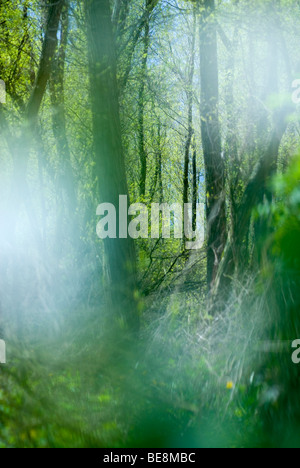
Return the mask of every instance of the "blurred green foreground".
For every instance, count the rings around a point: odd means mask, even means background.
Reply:
[[[13,330],[7,332],[7,365],[0,365],[0,439],[2,447],[200,447],[300,447],[299,367],[292,362],[291,342],[300,336],[299,319],[300,292],[299,288],[300,258],[299,240],[300,236],[300,159],[293,164],[285,176],[277,177],[273,183],[276,204],[260,206],[258,210],[272,229],[272,234],[264,242],[263,260],[264,266],[259,275],[248,278],[244,284],[237,284],[221,315],[212,317],[199,306],[199,298],[177,291],[168,296],[162,294],[151,308],[146,310],[140,333],[140,339],[136,340],[119,325],[113,332],[107,323],[99,324],[99,310],[88,305],[65,312],[65,321],[52,331],[44,322],[39,329],[28,329],[21,342],[14,340]]]

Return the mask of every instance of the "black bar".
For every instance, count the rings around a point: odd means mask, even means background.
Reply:
[[[170,463],[176,465],[180,463],[189,464],[194,464],[200,461],[200,457],[199,450],[193,449],[140,449],[136,449],[109,449],[101,450],[101,454],[97,456],[103,465],[114,464],[123,464],[129,466],[139,466],[146,463],[150,466],[158,463],[159,464]]]

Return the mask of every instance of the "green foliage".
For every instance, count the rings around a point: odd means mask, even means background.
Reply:
[[[187,252],[181,240],[138,240],[136,244],[137,288],[128,292],[142,321],[139,337],[127,333],[124,320],[113,321],[115,303],[111,303],[103,243],[96,236],[98,195],[94,141],[97,130],[93,128],[85,18],[83,2],[67,2],[70,29],[63,49],[61,22],[58,34],[59,47],[53,60],[56,72],[59,58],[63,57],[62,87],[57,102],[53,98],[53,81],[58,76],[52,73],[30,141],[24,137],[25,109],[33,90],[43,48],[46,12],[45,2],[22,0],[16,2],[0,1],[0,78],[6,82],[7,104],[0,104],[0,218],[0,331],[7,343],[8,364],[0,367],[0,447],[223,447],[300,446],[299,368],[291,362],[291,342],[300,337],[299,305],[300,255],[300,159],[290,159],[299,146],[298,110],[286,115],[287,127],[273,165],[260,187],[263,192],[258,207],[252,205],[245,236],[239,239],[238,208],[269,147],[276,144],[278,115],[290,98],[291,78],[297,77],[297,63],[300,59],[296,38],[300,16],[299,5],[292,1],[216,1],[215,19],[218,25],[219,110],[226,175],[226,202],[229,240],[233,240],[233,270],[228,274],[229,292],[207,295],[206,272],[207,245],[197,252]],[[195,49],[195,71],[192,87],[188,83],[193,37],[194,1],[123,1],[118,21],[114,24],[122,138],[129,191],[131,202],[182,203],[185,148],[188,130],[188,93],[192,91],[193,149],[196,153],[197,200],[204,203],[207,196],[201,132],[201,61],[198,38]],[[141,162],[139,156],[141,103],[143,112],[143,142],[147,163],[145,196],[140,196]],[[145,68],[145,21],[148,20],[150,44]],[[192,153],[190,149],[188,198],[192,199]],[[206,4],[197,2],[197,29]],[[144,80],[142,103],[139,94],[142,76]],[[238,240],[243,255],[236,259]],[[28,164],[22,165],[28,148]],[[269,182],[276,165],[277,175]],[[144,11],[152,5],[149,17]]]
[[[270,208],[272,215],[272,220],[275,230],[273,249],[273,253],[283,261],[285,268],[293,270],[295,273],[300,271],[299,243],[300,227],[300,161],[298,157],[291,164],[286,174],[277,177],[273,184],[276,196],[278,200],[276,204]]]

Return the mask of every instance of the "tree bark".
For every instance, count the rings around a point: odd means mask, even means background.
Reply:
[[[189,173],[190,151],[193,133],[193,85],[195,62],[195,44],[196,28],[195,30],[196,22],[196,15],[194,10],[194,13],[191,50],[190,59],[188,70],[187,90],[186,90],[188,113],[188,129],[186,142],[185,147],[184,163],[183,186],[183,204],[188,203],[189,199]]]
[[[227,124],[227,133],[224,147],[224,151],[229,191],[230,221],[230,232],[232,240],[231,249],[234,255],[235,242],[234,240],[238,229],[237,207],[242,196],[242,182],[241,163],[238,152],[238,145],[236,133],[237,122],[235,113],[234,100],[234,82],[235,60],[235,39],[238,33],[235,27],[232,40],[229,43],[227,49],[229,54],[226,68],[227,82],[225,89],[225,97]],[[222,276],[220,289],[224,290],[229,290],[229,286],[235,270],[235,262],[236,256],[233,255],[232,260],[229,265],[226,276]]]
[[[145,10],[147,14],[145,20],[144,34],[143,41],[143,51],[141,67],[140,85],[139,89],[138,100],[138,124],[139,122],[138,140],[140,164],[140,195],[143,201],[145,199],[146,191],[147,163],[147,155],[145,147],[145,133],[144,110],[145,88],[146,82],[148,53],[150,40],[150,27],[149,23],[150,13],[148,9],[149,0],[146,0]]]
[[[192,228],[194,232],[196,231],[197,223],[197,206],[198,192],[197,171],[197,152],[195,142],[193,144],[192,171]]]
[[[25,207],[33,229],[37,237],[37,241],[40,241],[34,211],[32,207],[26,177],[30,149],[34,135],[36,123],[39,111],[50,75],[54,56],[57,45],[57,35],[60,18],[64,2],[64,0],[50,0],[46,2],[47,12],[46,26],[43,43],[40,61],[36,79],[32,92],[25,110],[23,126],[20,138],[12,144],[16,149],[13,153],[14,174],[12,188],[12,197],[14,208],[14,219],[12,220],[11,231],[13,236],[17,219],[17,214],[21,204],[23,203]]]
[[[287,126],[287,116],[291,110],[290,106],[282,108],[277,114],[269,144],[259,163],[256,171],[254,175],[250,180],[247,185],[240,203],[237,210],[238,228],[234,237],[227,245],[219,272],[216,290],[219,295],[222,291],[223,278],[228,276],[232,271],[232,263],[235,259],[236,265],[241,266],[241,270],[245,267],[238,262],[241,257],[241,251],[243,247],[243,241],[248,231],[253,209],[260,202],[267,187],[267,183],[274,172],[275,165],[277,160],[281,141]]]
[[[45,7],[48,8],[47,22],[45,35],[39,67],[34,88],[28,103],[26,111],[26,116],[29,120],[33,120],[37,117],[42,100],[45,93],[47,84],[50,76],[53,59],[57,46],[57,33],[62,10],[64,4],[64,0],[48,0]]]
[[[123,148],[122,143],[116,71],[116,56],[109,0],[85,0],[89,54],[90,81],[94,134],[94,145],[99,201],[113,204],[117,210],[119,203],[119,195],[128,195]],[[104,242],[105,253],[110,284],[110,296],[114,311],[118,317],[130,327],[137,328],[139,321],[134,299],[136,285],[135,270],[135,254],[133,241],[129,239],[114,239],[106,238]]]
[[[156,158],[155,171],[154,178],[151,185],[150,195],[149,199],[151,204],[153,201],[156,190],[157,185],[158,185],[159,195],[159,201],[161,204],[163,199],[162,176],[162,152],[161,123],[160,118],[158,118],[157,125],[157,133],[156,154]]]
[[[60,17],[63,4],[62,0],[52,0],[46,2],[46,23],[41,55],[37,75],[33,89],[27,105],[24,112],[21,130],[21,134],[19,138],[14,138],[2,117],[1,121],[6,127],[6,134],[9,147],[12,153],[13,161],[12,192],[11,196],[9,213],[6,219],[7,223],[6,228],[10,244],[15,247],[16,235],[16,227],[21,207],[24,206],[37,250],[41,252],[43,243],[41,234],[30,192],[27,181],[27,166],[33,139],[35,135],[37,118],[51,72],[52,64],[57,44],[57,35]],[[21,340],[24,332],[24,312],[19,302],[14,304],[15,315],[17,323],[17,336]],[[18,267],[13,266],[12,272],[14,285],[15,296],[19,298],[23,295],[22,283],[23,284],[20,272]]]
[[[224,163],[221,152],[221,138],[218,111],[218,106],[219,96],[217,43],[216,24],[213,16],[215,12],[215,4],[214,0],[204,0],[204,8],[201,18],[200,39],[201,77],[201,132],[205,166],[206,182],[206,206],[207,228],[207,281],[208,289],[211,290],[216,278],[218,269],[220,264],[225,245],[226,237],[225,181],[225,174]]]

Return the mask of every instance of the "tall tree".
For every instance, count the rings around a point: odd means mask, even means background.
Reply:
[[[55,1],[51,0],[47,0],[45,5],[46,11],[46,18],[45,31],[39,65],[34,85],[31,94],[24,112],[24,120],[21,135],[17,141],[12,141],[12,137],[8,137],[10,141],[8,143],[13,155],[14,173],[12,192],[12,196],[15,213],[14,219],[12,220],[11,231],[13,235],[17,218],[17,213],[20,208],[20,204],[24,203],[26,209],[33,228],[36,228],[37,224],[34,218],[34,211],[31,206],[31,202],[26,179],[27,167],[32,141],[32,137],[34,137],[38,115],[42,101],[44,97],[51,72],[53,60],[57,45],[57,34],[64,0]]]
[[[26,111],[27,118],[34,121],[37,117],[51,72],[53,60],[57,45],[57,36],[60,18],[65,1],[61,0],[56,1],[52,0],[47,0],[45,5],[47,10],[46,25],[46,29],[43,44],[39,67],[34,88],[29,100]]]
[[[151,203],[153,202],[154,196],[157,190],[158,190],[159,197],[158,198],[160,203],[163,203],[163,195],[162,172],[162,127],[160,118],[158,116],[157,121],[157,132],[155,158],[156,159],[155,166],[155,170],[154,177],[151,184],[150,194],[149,198]]]
[[[138,140],[139,154],[141,170],[140,175],[140,195],[144,200],[146,191],[147,163],[147,155],[145,147],[145,123],[144,119],[145,99],[145,89],[147,74],[147,63],[150,39],[150,13],[149,6],[151,2],[150,0],[146,0],[145,5],[145,10],[146,14],[145,21],[143,43],[142,56],[141,67],[140,84],[138,96],[138,123],[139,121]]]
[[[191,44],[191,48],[188,68],[187,87],[186,91],[188,112],[188,123],[187,136],[185,146],[184,163],[183,186],[183,202],[184,204],[188,203],[189,185],[189,173],[190,151],[192,141],[193,131],[193,84],[195,64],[195,50],[196,28],[196,14],[194,9],[193,27],[192,32]]]
[[[221,148],[221,137],[218,111],[219,95],[218,61],[217,46],[217,31],[215,19],[215,0],[204,0],[201,16],[200,33],[200,50],[201,68],[200,72],[201,86],[201,129],[205,168],[206,184],[206,205],[207,227],[207,280],[208,288],[211,289],[215,280],[225,246],[226,236],[225,182],[225,171]]]
[[[254,122],[258,130],[256,139],[257,151],[260,156],[256,169],[246,184],[244,190],[234,188],[232,183],[231,188],[233,206],[232,233],[230,241],[226,247],[218,277],[218,291],[224,294],[224,290],[228,290],[235,271],[239,274],[243,273],[245,262],[254,261],[246,247],[248,243],[249,233],[252,222],[253,209],[266,198],[272,200],[272,195],[268,186],[269,179],[276,173],[280,144],[287,127],[287,116],[292,111],[292,107],[289,103],[274,109],[272,117],[272,127],[270,128],[270,113],[265,105],[258,113]],[[266,66],[264,71],[265,79],[261,102],[267,102],[267,97],[276,96],[279,88],[278,77],[278,68],[279,50],[278,46],[279,28],[279,23],[276,13],[274,23],[269,22],[269,29],[267,33],[267,43]],[[254,259],[259,262],[260,252],[260,239],[264,237],[266,227],[264,219],[257,219],[254,224]],[[241,185],[239,180],[238,159],[236,159],[235,166],[231,168],[231,177],[235,177],[235,186]],[[232,132],[235,125],[235,121],[229,118],[229,126]],[[236,137],[231,142],[233,154],[236,158],[236,144],[232,144]],[[290,60],[284,48],[286,61]],[[229,92],[227,99],[232,101],[232,96]],[[238,189],[240,193],[236,197]]]
[[[197,151],[195,141],[193,141],[193,146],[192,144],[193,149],[192,164],[192,228],[194,232],[196,231],[197,223],[197,211],[198,191],[198,187],[197,166]]]
[[[124,153],[122,145],[119,103],[116,70],[116,54],[109,0],[85,0],[85,5],[89,54],[90,80],[94,135],[94,146],[96,169],[98,184],[99,201],[113,204],[117,210],[119,204],[119,195],[128,195],[128,191],[125,168]],[[127,238],[117,239],[106,238],[104,242],[105,251],[111,291],[111,297],[115,311],[119,317],[130,326],[134,327],[138,326],[138,317],[133,299],[136,286],[135,269],[135,254],[133,241]]]
[[[6,230],[9,237],[9,241],[15,246],[16,227],[20,217],[20,211],[23,206],[26,213],[34,240],[36,252],[41,252],[42,246],[42,239],[37,220],[36,214],[27,179],[27,167],[33,142],[36,134],[37,119],[46,90],[50,75],[54,56],[57,44],[57,36],[59,23],[63,5],[63,0],[49,0],[45,4],[46,19],[40,59],[35,81],[31,94],[22,116],[22,125],[19,138],[13,138],[13,134],[4,116],[1,117],[1,124],[4,128],[9,149],[12,153],[13,163],[12,192],[9,213],[6,219]],[[19,270],[17,263],[14,262],[12,272],[13,276],[15,297],[22,297],[23,285],[22,274]],[[14,308],[18,325],[18,337],[22,338],[24,331],[24,311],[18,301]]]

